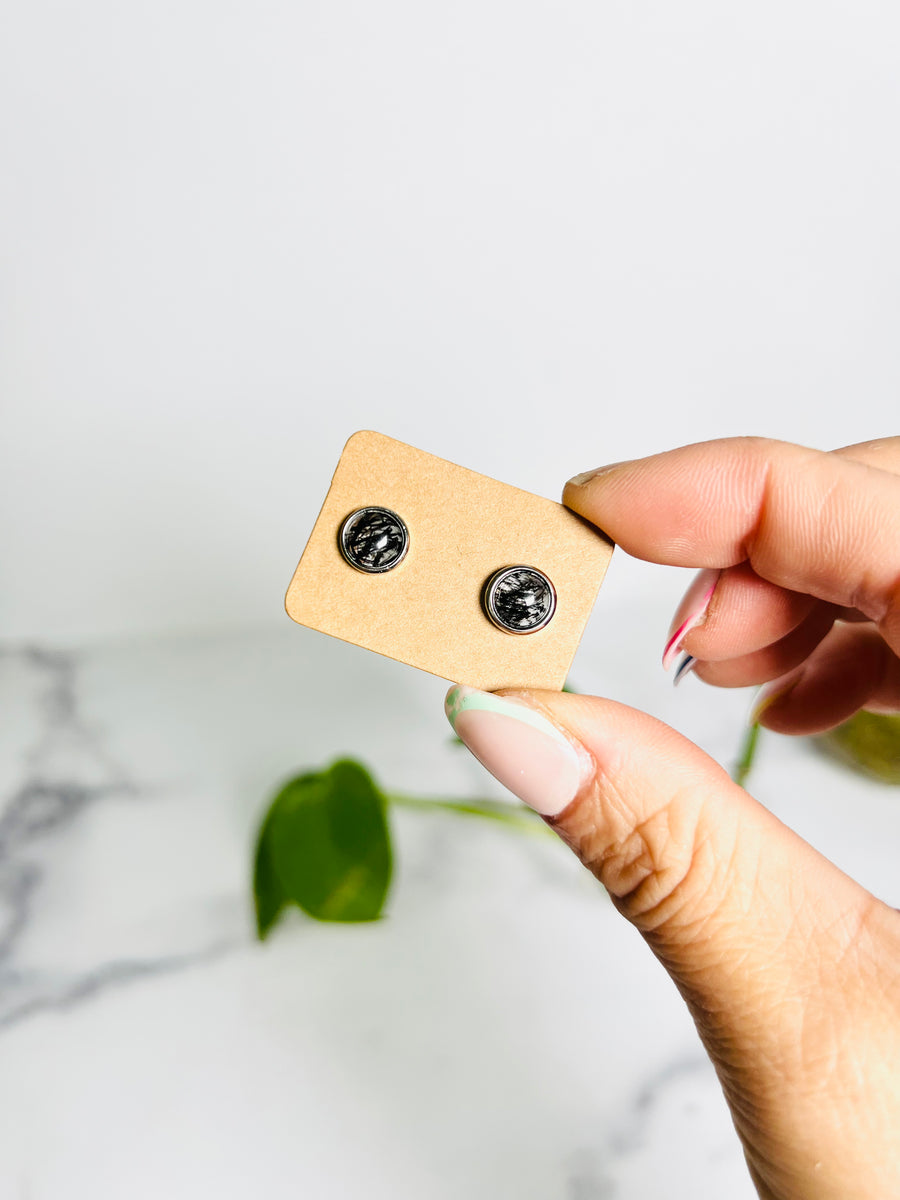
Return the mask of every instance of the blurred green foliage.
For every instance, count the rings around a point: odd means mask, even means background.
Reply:
[[[382,914],[392,880],[393,856],[388,813],[390,806],[499,821],[520,831],[554,836],[545,823],[526,807],[492,799],[426,798],[383,792],[362,763],[342,758],[321,771],[300,774],[286,782],[271,801],[259,829],[254,862],[253,889],[258,937],[265,939],[289,905],[295,905],[318,921],[361,922],[377,920]],[[886,783],[900,785],[900,716],[861,712],[834,730],[811,739],[818,748],[850,768]],[[759,745],[760,727],[754,723],[746,732],[732,776],[743,785],[750,772]]]
[[[392,871],[392,851],[386,816],[387,801],[363,766],[347,759],[335,762],[325,771],[300,775],[286,783],[273,800],[260,829],[255,857],[254,890],[258,936],[264,940],[287,904],[296,904],[311,916],[322,921],[355,922],[375,920],[380,916],[389,888]]]
[[[365,766],[355,760],[341,759],[319,772],[301,774],[286,782],[271,801],[258,832],[254,861],[253,882],[257,934],[263,941],[289,905],[295,905],[318,921],[363,922],[381,917],[391,881],[393,856],[388,811],[391,807],[488,819],[527,833],[555,836],[538,816],[524,806],[499,800],[427,798],[383,792]]]
[[[862,710],[838,727],[817,737],[815,741],[818,747],[829,756],[862,773],[888,784],[900,784],[900,714],[880,714]]]

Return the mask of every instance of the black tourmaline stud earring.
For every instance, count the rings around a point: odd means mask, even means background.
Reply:
[[[556,607],[556,591],[550,579],[536,568],[521,565],[505,567],[497,571],[487,580],[482,593],[482,601],[485,612],[493,624],[505,632],[517,634],[533,633],[545,627],[553,617]]]
[[[345,519],[340,529],[339,546],[344,559],[356,569],[368,573],[383,573],[397,566],[404,559],[409,547],[409,532],[403,520],[393,511],[384,507],[370,506],[355,511]]]

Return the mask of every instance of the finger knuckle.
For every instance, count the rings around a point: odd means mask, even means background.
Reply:
[[[661,938],[675,936],[682,941],[702,936],[703,928],[716,912],[727,887],[733,851],[723,857],[721,831],[714,833],[706,817],[707,803],[694,787],[688,785],[670,793],[663,805],[630,826],[606,848],[600,870],[601,879],[612,894],[617,906],[643,933]]]

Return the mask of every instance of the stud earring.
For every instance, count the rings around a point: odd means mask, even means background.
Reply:
[[[555,613],[557,598],[556,591],[550,579],[542,572],[533,567],[517,565],[502,568],[492,574],[486,582],[482,592],[482,603],[485,613],[495,626],[507,633],[518,634],[534,633],[547,626]]]
[[[403,520],[392,510],[378,506],[368,506],[352,512],[342,523],[339,535],[339,548],[344,559],[354,568],[365,573],[383,573],[396,567],[406,556],[410,541],[409,532]]]

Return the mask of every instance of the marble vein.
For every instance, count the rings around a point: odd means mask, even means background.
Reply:
[[[17,700],[30,707],[28,718],[35,731],[20,760],[17,782],[4,795],[0,809],[0,1032],[40,1012],[72,1007],[108,989],[152,976],[179,971],[213,961],[247,941],[231,932],[209,938],[207,943],[181,952],[116,957],[74,966],[54,966],[52,959],[25,946],[42,925],[44,897],[58,861],[47,849],[67,837],[91,809],[102,803],[129,803],[148,794],[108,752],[99,731],[83,718],[79,701],[79,656],[70,652],[30,647],[0,650],[0,668],[15,671]]]

